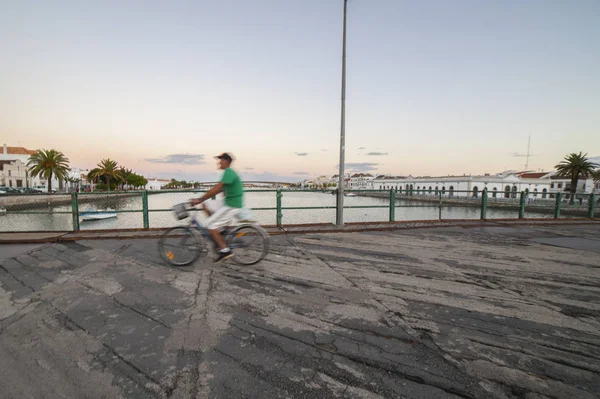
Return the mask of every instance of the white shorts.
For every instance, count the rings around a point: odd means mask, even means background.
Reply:
[[[225,227],[235,224],[237,216],[241,209],[237,208],[233,208],[223,204],[221,200],[216,199],[216,200],[209,199],[203,203],[212,215],[205,220],[205,227],[210,230],[219,230]]]

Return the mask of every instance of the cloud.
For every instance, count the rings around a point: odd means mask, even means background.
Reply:
[[[156,163],[176,164],[187,165],[199,165],[205,163],[205,156],[202,154],[171,154],[162,157],[156,158],[145,158],[145,162]]]
[[[295,154],[298,156],[303,156],[301,157],[306,156],[309,154],[305,152],[300,153],[296,152]]]
[[[252,167],[247,167],[243,169],[247,170],[253,170],[256,168]]]
[[[293,172],[294,175],[309,175],[309,173],[305,172]]]
[[[372,156],[385,156],[389,154],[387,152],[383,153],[385,152],[371,152],[367,153],[367,155]]]
[[[329,150],[327,149],[321,149],[321,151],[326,152]]]
[[[365,162],[363,163],[346,163],[345,166],[345,171],[350,173],[357,172],[365,172],[374,171],[378,169],[379,163],[375,163]],[[335,167],[339,169],[339,164]]]
[[[362,150],[366,149],[366,147],[360,147],[357,149]]]

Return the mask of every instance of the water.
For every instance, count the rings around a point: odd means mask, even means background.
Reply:
[[[335,223],[336,211],[336,197],[330,193],[310,192],[299,192],[283,192],[282,199],[283,214],[282,221],[283,225],[318,223]],[[80,195],[82,202],[78,207],[81,213],[91,206],[101,209],[110,208],[119,211],[117,218],[95,221],[80,222],[81,230],[143,228],[142,195],[138,194],[112,195],[92,200],[90,196]],[[66,231],[72,229],[71,204],[25,210],[28,212],[47,212],[34,214],[9,212],[6,216],[0,216],[0,231]],[[150,228],[162,228],[188,223],[187,220],[177,221],[170,209],[174,205],[188,200],[200,194],[189,192],[174,192],[163,191],[148,194],[149,216]],[[389,220],[389,199],[358,196],[345,198],[345,207],[364,207],[375,206],[380,208],[350,208],[344,210],[344,222],[373,222]],[[252,211],[254,218],[264,225],[276,225],[276,193],[272,191],[254,191],[246,193],[246,206],[253,208],[269,208]],[[402,200],[398,199],[396,203],[395,220],[440,220],[440,209],[438,204]],[[442,205],[441,212],[441,219],[480,219],[480,206]],[[514,209],[487,208],[487,219],[511,218],[515,220],[518,216],[518,211]],[[553,218],[553,213],[543,213],[527,208],[526,218]],[[331,207],[328,209],[286,209],[284,208]],[[203,220],[204,216],[202,212],[195,212],[198,219]]]

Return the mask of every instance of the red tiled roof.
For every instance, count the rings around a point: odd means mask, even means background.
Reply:
[[[23,147],[5,147],[7,148],[7,152],[8,154],[17,155],[32,155],[36,153],[37,152],[33,150],[29,150]],[[3,147],[2,150],[3,152]]]
[[[540,178],[547,175],[550,172],[539,172],[537,173],[524,173],[519,176],[522,178]]]

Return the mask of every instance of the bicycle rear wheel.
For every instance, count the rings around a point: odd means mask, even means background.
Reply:
[[[196,261],[201,256],[206,256],[208,250],[204,240],[200,233],[194,229],[189,227],[174,227],[161,236],[158,246],[161,257],[168,263],[174,266],[186,266]]]
[[[233,250],[234,254],[233,260],[240,265],[252,265],[261,261],[267,254],[269,250],[269,237],[265,230],[259,226],[247,224],[239,226],[229,233],[228,246]]]

